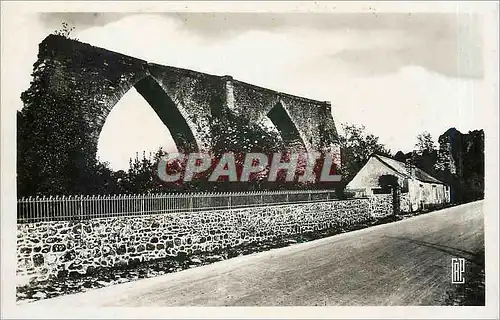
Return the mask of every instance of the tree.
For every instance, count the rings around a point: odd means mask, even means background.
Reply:
[[[157,175],[157,159],[166,153],[161,148],[156,152],[154,157],[146,157],[145,151],[140,159],[137,153],[135,159],[131,158],[129,163],[130,165],[128,172],[128,192],[135,193],[152,193],[166,191],[162,186],[161,181]]]
[[[417,142],[415,146],[416,150],[421,154],[427,151],[428,153],[432,153],[435,149],[435,145],[432,137],[429,132],[425,131],[417,136]]]
[[[341,164],[340,172],[342,176],[344,184],[350,181],[368,160],[371,155],[377,153],[390,156],[390,150],[380,143],[378,137],[372,134],[365,132],[365,127],[352,124],[343,123],[342,128],[343,134],[339,134],[339,139],[341,151]]]
[[[405,162],[408,157],[409,156],[401,151],[399,151],[394,155],[394,159],[401,162]]]
[[[415,165],[426,172],[434,176],[436,174],[435,169],[435,165],[438,157],[438,153],[436,148],[432,137],[429,132],[425,131],[417,136],[417,142],[415,145],[416,150],[412,154],[411,159],[414,165]]]

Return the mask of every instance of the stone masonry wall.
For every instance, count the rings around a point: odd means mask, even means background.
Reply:
[[[411,201],[409,195],[409,193],[403,193],[405,194],[401,194],[400,200],[401,205],[400,208],[402,212],[406,212],[407,213],[412,211],[411,208]]]
[[[375,194],[370,196],[370,211],[373,217],[384,217],[393,214],[393,198],[392,194]]]
[[[101,218],[82,221],[59,221],[18,224],[17,245],[18,275],[30,275],[41,280],[56,275],[61,271],[85,273],[97,267],[109,267],[127,264],[134,261],[144,261],[178,255],[179,253],[192,254],[274,238],[335,227],[342,227],[370,220],[372,209],[379,215],[385,206],[381,206],[379,202],[372,204],[373,200],[364,198],[351,200],[248,208],[176,214],[159,214],[142,216]]]

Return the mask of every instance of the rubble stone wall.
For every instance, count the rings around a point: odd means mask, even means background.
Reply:
[[[370,210],[372,217],[384,217],[393,214],[393,198],[392,194],[375,194],[370,196],[370,206],[371,206]]]
[[[392,210],[392,206],[387,206],[381,197],[348,200],[272,206],[173,214],[159,214],[102,218],[79,221],[55,221],[18,224],[17,243],[18,275],[31,276],[42,279],[58,275],[60,271],[86,273],[98,267],[112,267],[139,261],[144,261],[182,254],[195,254],[258,241],[264,241],[272,238],[347,226],[368,221],[374,216],[384,215],[383,210]]]

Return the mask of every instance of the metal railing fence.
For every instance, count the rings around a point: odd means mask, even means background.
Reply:
[[[132,216],[162,213],[178,213],[263,206],[336,200],[337,198],[333,190],[301,190],[297,191],[271,191],[249,192],[223,192],[160,194],[123,195],[91,196],[48,196],[20,198],[17,202],[17,219],[18,223],[65,220],[81,220],[120,216]]]

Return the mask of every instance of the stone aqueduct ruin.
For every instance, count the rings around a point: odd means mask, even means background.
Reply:
[[[248,140],[248,129],[254,130],[252,137],[265,136],[277,139],[276,144],[285,149],[339,153],[338,138],[329,103],[294,96],[241,82],[228,76],[216,76],[183,69],[158,65],[52,34],[42,41],[33,74],[34,78],[30,88],[23,94],[24,108],[18,116],[18,142],[32,161],[23,164],[35,174],[28,177],[37,183],[42,179],[52,186],[59,176],[69,173],[75,181],[83,174],[86,166],[80,159],[83,152],[96,155],[99,136],[108,115],[120,99],[133,87],[144,97],[170,131],[179,151],[210,151],[230,144],[231,140],[236,140],[250,151],[254,148]],[[86,273],[101,267],[108,267],[178,255],[182,253],[214,252],[228,246],[235,246],[329,228],[344,227],[369,221],[376,216],[386,216],[392,212],[392,202],[387,199],[387,194],[370,198],[302,204],[215,210],[184,214],[171,213],[135,216],[119,216],[69,221],[47,221],[36,223],[18,223],[17,252],[17,273],[35,278],[45,279],[69,272]],[[275,127],[263,124],[266,117]],[[45,170],[42,175],[32,168]],[[117,136],[117,143],[125,143]],[[223,128],[235,129],[229,132]]]
[[[330,102],[307,99],[241,82],[229,76],[217,76],[179,68],[159,65],[59,36],[50,35],[40,43],[38,59],[34,67],[34,74],[42,74],[29,90],[32,95],[46,95],[54,99],[65,99],[66,105],[62,115],[57,112],[51,116],[36,120],[49,131],[55,125],[63,126],[67,123],[77,123],[86,132],[77,142],[73,134],[60,130],[55,140],[71,141],[72,148],[79,143],[90,147],[91,153],[96,154],[99,136],[108,115],[117,102],[133,87],[141,94],[168,128],[179,151],[184,152],[201,151],[212,151],[225,144],[223,139],[235,139],[245,143],[240,131],[232,137],[221,133],[220,128],[232,128],[244,122],[265,135],[270,131],[279,132],[278,138],[288,150],[300,149],[304,151],[339,152],[336,127],[331,112]],[[63,144],[51,146],[50,152],[65,152]],[[266,117],[273,123],[275,129],[262,125]],[[40,107],[25,101],[24,109]],[[41,83],[44,87],[43,93],[33,87]],[[43,72],[47,65],[51,66],[51,72]]]

